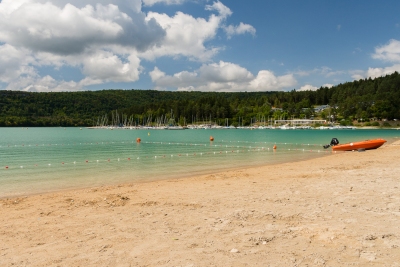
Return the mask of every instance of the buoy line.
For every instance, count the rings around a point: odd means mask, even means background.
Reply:
[[[273,144],[288,145],[292,145],[309,146],[323,146],[323,144],[298,143],[283,142],[265,141],[264,142],[258,141],[260,142],[252,141],[234,141],[222,140],[219,142],[230,143],[236,143],[234,142],[242,143],[246,143],[263,144]]]
[[[179,153],[167,154],[158,154],[139,156],[138,155],[134,156],[122,157],[115,158],[99,159],[92,159],[69,161],[65,160],[65,161],[52,162],[48,161],[45,163],[43,162],[47,160],[42,160],[42,163],[33,163],[21,165],[20,164],[16,165],[9,164],[4,166],[3,170],[23,169],[30,168],[46,167],[47,168],[55,166],[79,166],[83,165],[92,166],[93,164],[108,163],[133,162],[143,160],[155,160],[171,158],[191,158],[207,156],[214,156],[232,154],[239,154],[255,152],[266,152],[277,153],[277,151],[281,152],[293,152],[297,151],[299,152],[322,153],[328,154],[329,153],[336,153],[329,150],[295,149],[291,148],[287,149],[272,148],[266,147],[254,147],[250,148],[246,147],[242,147],[242,149],[219,150],[213,151],[187,151]],[[341,153],[345,153],[344,151]]]
[[[175,142],[161,141],[142,141],[140,137],[135,140],[124,141],[114,142],[88,142],[52,144],[52,143],[44,144],[46,143],[38,144],[12,144],[0,145],[0,149],[21,148],[51,147],[61,147],[86,146],[101,145],[105,146],[110,145],[114,146],[121,145],[129,145],[152,144],[169,145],[192,146],[221,146],[226,143],[226,147],[247,147],[243,145],[241,146],[236,146],[234,145],[228,146],[227,143],[233,144],[236,143],[256,144],[261,145],[263,144],[295,146],[306,146],[308,147],[313,146],[317,146],[322,147],[322,144],[299,143],[279,142],[270,142],[272,141],[264,142],[240,141],[228,141],[224,140],[218,141],[213,141],[206,143]]]

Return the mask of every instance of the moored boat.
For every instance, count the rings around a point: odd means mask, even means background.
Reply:
[[[344,151],[363,150],[367,150],[379,148],[381,146],[387,141],[383,139],[374,139],[372,140],[367,140],[356,142],[349,143],[338,145],[340,144],[334,145],[332,146],[332,150],[335,151]]]

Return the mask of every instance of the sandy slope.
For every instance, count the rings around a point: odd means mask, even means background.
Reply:
[[[79,190],[0,200],[0,266],[400,266],[400,140],[373,151],[343,153],[307,161],[232,171],[184,179]]]

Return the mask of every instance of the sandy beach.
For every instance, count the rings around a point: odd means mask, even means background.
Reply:
[[[400,140],[372,151],[340,153],[321,158],[298,162],[230,171],[180,179],[75,190],[0,200],[0,266],[400,266],[400,233],[399,229],[400,209]]]

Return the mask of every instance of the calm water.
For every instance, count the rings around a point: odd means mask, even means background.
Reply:
[[[383,138],[391,142],[400,136],[400,131],[394,130],[261,130],[238,129],[202,130],[130,130],[122,129],[116,130],[76,128],[0,128],[0,197],[30,194],[74,188],[133,182],[182,177],[232,168],[288,162],[329,155],[331,150],[324,150],[321,145],[329,143],[332,137],[338,138],[341,143],[374,138]],[[141,138],[142,142],[136,144],[136,138]],[[275,152],[272,148],[275,143],[278,148]],[[215,138],[214,142],[209,141],[210,136]]]

